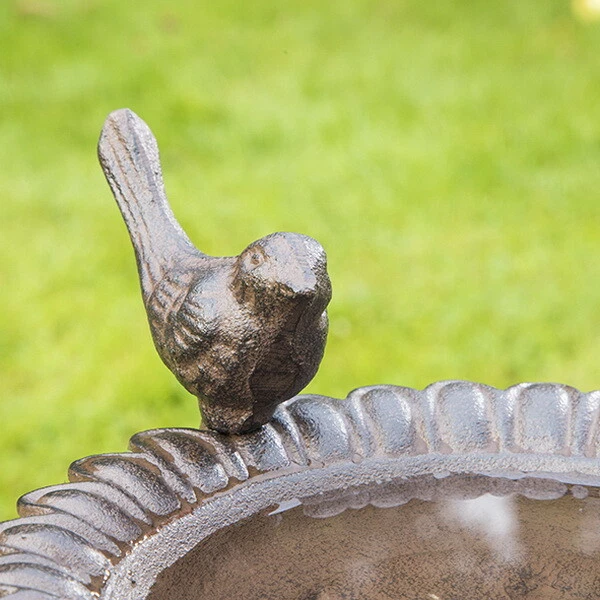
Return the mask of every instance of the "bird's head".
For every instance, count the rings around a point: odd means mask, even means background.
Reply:
[[[327,261],[325,251],[317,241],[310,237],[295,233],[282,232],[269,235],[250,244],[239,256],[236,261],[235,281],[234,285],[240,300],[247,302],[268,300],[274,303],[306,302],[323,311],[331,298],[331,285],[327,271]]]

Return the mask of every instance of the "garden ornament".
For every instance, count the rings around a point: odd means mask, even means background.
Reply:
[[[17,502],[20,518],[0,524],[0,597],[7,600],[328,600],[340,599],[589,600],[600,595],[600,391],[585,392],[557,383],[522,383],[504,390],[466,381],[442,381],[419,390],[387,384],[355,389],[343,400],[297,393],[313,376],[322,357],[327,328],[325,310],[331,294],[324,253],[318,242],[300,234],[276,233],[253,243],[236,258],[216,258],[199,253],[177,224],[165,198],[156,142],[147,126],[128,109],[109,115],[99,142],[100,159],[133,241],[151,331],[160,356],[187,389],[198,396],[207,428],[161,428],[133,435],[129,452],[91,456],[72,463],[68,482],[29,492]]]
[[[105,122],[98,145],[100,163],[126,223],[135,251],[143,298],[155,346],[162,360],[187,390],[198,397],[204,422],[210,428],[227,433],[240,433],[258,428],[269,420],[278,404],[294,396],[314,377],[324,352],[328,326],[326,307],[331,297],[331,284],[327,273],[325,252],[319,243],[310,237],[295,233],[274,233],[252,243],[237,257],[214,257],[201,253],[191,242],[175,219],[166,198],[156,140],[148,127],[132,110],[122,109],[111,113]]]

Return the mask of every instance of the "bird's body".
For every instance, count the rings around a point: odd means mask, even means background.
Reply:
[[[293,233],[275,233],[252,243],[238,257],[214,257],[205,255],[194,247],[176,221],[168,205],[164,191],[156,143],[148,127],[131,111],[123,109],[108,116],[99,143],[100,161],[127,225],[135,249],[143,297],[154,342],[160,356],[187,390],[199,398],[204,420],[210,428],[236,433],[257,428],[270,418],[277,404],[297,394],[314,376],[323,354],[327,332],[326,307],[331,296],[325,253],[319,243],[306,236]]]

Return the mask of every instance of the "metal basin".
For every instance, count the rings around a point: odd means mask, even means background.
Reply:
[[[90,457],[72,464],[69,483],[33,492],[19,500],[21,518],[0,525],[0,594],[16,600],[53,598],[187,600],[234,598],[292,599],[391,598],[425,600],[596,598],[600,595],[600,464],[598,460],[600,396],[557,384],[523,384],[504,391],[468,382],[440,382],[420,391],[388,385],[355,390],[345,401],[302,395],[278,407],[274,420],[255,433],[235,436],[185,429],[154,430],[133,436],[130,453]]]

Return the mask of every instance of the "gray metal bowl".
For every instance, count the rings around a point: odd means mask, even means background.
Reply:
[[[87,599],[123,599],[278,598],[316,599],[351,598],[545,598],[596,598],[600,593],[600,581],[595,574],[600,563],[600,529],[587,522],[593,540],[575,582],[564,575],[574,558],[571,549],[557,545],[558,559],[544,558],[549,542],[573,537],[569,527],[581,527],[571,513],[584,515],[600,489],[599,434],[600,392],[583,393],[560,384],[522,384],[503,391],[479,384],[453,381],[436,383],[421,391],[396,386],[375,386],[355,390],[343,401],[317,396],[299,396],[278,407],[273,421],[252,434],[233,436],[193,429],[158,429],[133,436],[129,453],[92,456],[73,463],[69,471],[69,483],[41,489],[21,497],[17,507],[22,518],[0,524],[0,596],[14,600]],[[542,503],[540,523],[550,523],[550,530],[527,537],[534,546],[525,562],[506,559],[506,572],[493,576],[504,591],[458,590],[472,575],[444,577],[430,591],[424,588],[444,571],[443,562],[454,550],[439,523],[440,506],[456,506],[461,519],[476,511],[470,501],[485,498],[518,498],[526,522]],[[493,564],[496,559],[476,554],[471,565]],[[545,578],[556,596],[531,584]],[[484,519],[493,519],[500,509],[495,504]],[[438,527],[434,532],[416,527],[421,522]],[[478,536],[470,532],[469,543],[478,545]]]

